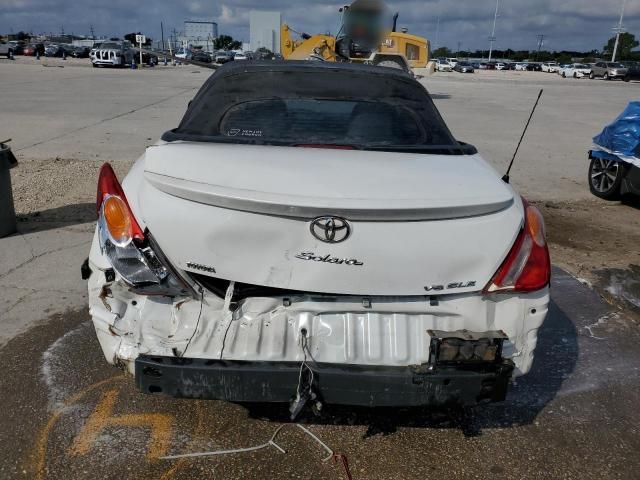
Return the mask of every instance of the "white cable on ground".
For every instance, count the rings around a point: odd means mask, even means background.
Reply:
[[[245,448],[198,453],[176,455],[160,457],[161,460],[172,460],[186,458],[196,458],[200,457],[224,455],[253,452],[272,446],[284,454],[288,453],[278,445],[276,444],[275,439],[283,428],[290,424],[283,424],[276,429],[270,440],[266,443],[258,446]],[[296,424],[298,427],[311,437],[327,451],[329,455],[325,458],[321,462],[326,462],[334,456],[334,452],[314,434],[300,424]]]

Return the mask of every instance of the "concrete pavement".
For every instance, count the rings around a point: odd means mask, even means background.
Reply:
[[[20,234],[0,240],[0,351],[7,361],[0,375],[5,409],[12,414],[0,417],[0,478],[90,478],[100,471],[105,478],[284,478],[346,478],[340,467],[319,462],[323,452],[296,431],[284,432],[282,442],[290,453],[264,452],[242,457],[163,464],[152,456],[164,451],[183,452],[247,446],[266,441],[287,412],[262,406],[246,408],[218,402],[184,402],[141,396],[119,372],[105,364],[87,318],[85,285],[78,270],[87,254],[94,226],[95,183],[98,167],[105,161],[113,162],[119,175],[164,131],[175,126],[194,93],[211,72],[189,67],[134,71],[9,64],[0,60],[0,76],[13,94],[0,104],[0,137],[11,138],[21,164],[13,170]],[[454,412],[402,411],[354,411],[336,408],[321,419],[308,418],[312,430],[336,450],[348,456],[354,478],[379,479],[441,478],[632,478],[638,467],[639,438],[634,415],[638,397],[638,330],[623,312],[605,306],[597,295],[562,272],[555,272],[552,316],[543,331],[534,371],[515,386],[507,403],[478,410],[470,416]],[[442,74],[423,80],[458,138],[475,144],[501,171],[509,159],[540,86],[547,90],[514,173],[515,184],[531,199],[580,201],[587,198],[585,153],[591,136],[616,116],[634,95],[634,84],[565,80],[531,71],[527,76],[498,77],[503,71],[470,77]]]

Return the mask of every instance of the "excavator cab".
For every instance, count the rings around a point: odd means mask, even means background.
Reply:
[[[340,60],[345,61],[363,59],[367,59],[378,49],[384,34],[383,18],[387,8],[381,0],[356,0],[351,4],[340,9],[343,16],[341,29],[337,37],[336,50]]]
[[[429,60],[429,43],[427,39],[410,34],[404,30],[400,33],[396,30],[398,14],[394,16],[391,31],[385,24],[388,11],[382,0],[355,0],[353,3],[340,9],[342,16],[342,25],[337,36],[326,34],[310,35],[300,34],[300,40],[294,40],[291,33],[298,33],[285,23],[281,27],[281,52],[286,60],[309,60],[366,63],[372,65],[401,69],[411,74],[411,68],[424,68]]]

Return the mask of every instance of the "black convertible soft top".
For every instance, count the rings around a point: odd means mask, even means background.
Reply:
[[[168,142],[182,141],[238,143],[269,145],[328,144],[349,146],[358,149],[427,151],[442,150],[446,153],[465,154],[476,153],[474,148],[456,141],[450,133],[426,89],[408,74],[400,70],[355,64],[303,61],[266,61],[262,62],[232,62],[220,68],[208,79],[192,101],[178,128],[165,133],[162,139]]]

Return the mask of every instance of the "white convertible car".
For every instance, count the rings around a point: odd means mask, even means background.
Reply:
[[[548,314],[550,263],[541,213],[518,195],[469,145],[455,140],[424,87],[406,73],[388,68],[315,62],[258,62],[226,65],[210,77],[193,100],[179,126],[146,151],[121,184],[108,164],[101,169],[97,200],[98,224],[88,262],[82,271],[89,280],[90,313],[106,360],[134,373],[137,386],[146,393],[245,402],[291,402],[294,416],[308,401],[363,406],[467,405],[504,400],[510,380],[531,370],[539,328]]]

